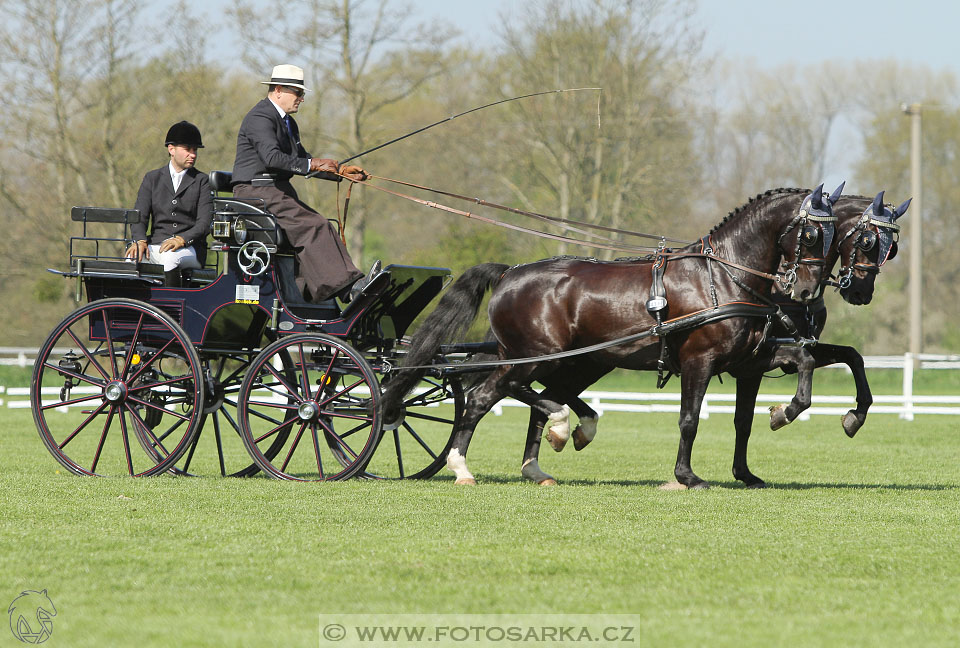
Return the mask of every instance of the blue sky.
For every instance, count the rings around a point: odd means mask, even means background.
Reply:
[[[805,64],[828,60],[886,59],[925,64],[937,71],[950,70],[960,77],[960,48],[957,43],[960,26],[960,1],[948,0],[699,0],[699,8],[694,17],[695,24],[705,31],[705,52],[733,59],[752,59],[762,67],[788,63]],[[516,15],[518,0],[391,0],[395,6],[406,4],[413,8],[414,17],[425,20],[440,18],[454,25],[473,43],[495,45],[502,15]],[[193,6],[209,16],[231,4],[233,0],[206,0]],[[151,5],[154,11],[166,12],[176,4],[175,0],[162,0]]]

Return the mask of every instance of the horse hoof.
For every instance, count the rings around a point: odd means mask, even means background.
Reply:
[[[763,480],[759,480],[759,481],[748,484],[746,484],[746,488],[751,489],[762,489],[767,488],[767,484]]]
[[[688,487],[689,489],[694,490],[706,490],[710,488],[709,483],[702,481]]]
[[[562,451],[569,437],[562,437],[559,435],[555,434],[551,428],[547,433],[546,437],[552,449],[557,452]]]
[[[578,425],[572,434],[574,442],[574,447],[576,451],[580,451],[590,443],[592,439],[583,434],[582,426]]]
[[[851,410],[841,418],[844,431],[849,438],[853,438],[861,427],[863,423],[854,410]]]
[[[664,491],[673,491],[686,490],[687,486],[681,483],[677,482],[668,482],[660,485],[657,489]]]
[[[557,486],[558,484],[556,480],[552,478],[548,478],[538,482],[539,487],[540,486]]]
[[[455,481],[455,485],[470,485],[472,486],[476,485],[476,480],[473,478],[460,478]]]
[[[781,404],[781,405],[770,406],[770,428],[775,431],[784,427],[791,422],[787,417],[785,410],[785,405]]]

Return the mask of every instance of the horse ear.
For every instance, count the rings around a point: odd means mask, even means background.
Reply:
[[[883,201],[884,191],[880,191],[875,198],[872,205],[872,210],[874,214],[879,216],[883,214]]]
[[[814,209],[823,209],[822,199],[823,187],[823,182],[811,193],[811,207]]]
[[[894,210],[893,215],[893,219],[895,220],[903,216],[909,207],[912,201],[912,198],[909,198],[903,203]]]
[[[845,185],[845,181],[843,181],[834,191],[831,195],[829,199],[831,205],[836,204],[842,194],[843,189]]]

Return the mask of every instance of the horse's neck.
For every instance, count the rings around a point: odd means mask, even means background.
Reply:
[[[727,223],[711,236],[716,245],[718,256],[761,272],[772,273],[776,271],[782,259],[782,255],[779,248],[779,238],[791,221],[788,217],[772,218],[757,209],[744,215],[734,223]],[[760,283],[767,280],[749,274],[752,279],[750,283]]]

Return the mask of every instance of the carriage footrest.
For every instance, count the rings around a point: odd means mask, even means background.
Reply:
[[[96,276],[126,279],[137,279],[162,284],[164,276],[163,266],[159,264],[143,263],[136,263],[131,261],[117,260],[106,261],[102,260],[80,260],[79,265],[79,276],[86,277]]]

